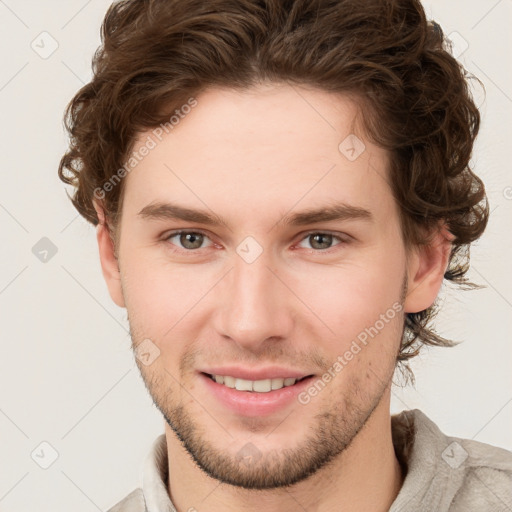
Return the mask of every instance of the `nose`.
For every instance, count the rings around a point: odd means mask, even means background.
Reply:
[[[264,349],[265,343],[288,338],[292,330],[294,316],[291,310],[294,306],[291,293],[276,275],[278,271],[270,266],[264,252],[255,262],[248,263],[238,256],[234,254],[234,267],[219,284],[217,288],[217,300],[214,326],[220,336],[230,339],[242,348],[257,353]]]

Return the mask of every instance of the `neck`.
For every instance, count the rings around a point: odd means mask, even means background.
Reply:
[[[166,436],[169,465],[169,494],[178,512],[184,512],[207,509],[211,512],[227,512],[243,510],[249,512],[259,512],[263,509],[269,512],[294,512],[298,509],[313,510],[320,512],[342,511],[347,512],[388,511],[402,486],[403,478],[400,465],[396,457],[392,442],[389,406],[389,393],[387,393],[364,426],[351,443],[339,456],[307,479],[290,487],[271,490],[249,490],[221,483],[205,474],[193,461],[170,427],[166,424]]]

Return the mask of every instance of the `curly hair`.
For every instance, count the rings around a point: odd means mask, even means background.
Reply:
[[[99,222],[93,203],[95,191],[115,176],[129,155],[138,133],[166,122],[176,108],[213,86],[244,90],[262,81],[307,85],[330,92],[360,96],[365,130],[372,141],[389,152],[389,181],[399,208],[403,238],[407,246],[428,244],[428,234],[442,222],[454,237],[445,279],[467,288],[476,287],[464,277],[469,267],[469,246],[483,234],[490,212],[483,183],[470,168],[470,159],[481,118],[470,93],[468,73],[450,53],[449,43],[438,24],[428,21],[419,0],[207,0],[120,0],[111,5],[102,24],[102,43],[93,57],[93,79],[78,91],[65,110],[64,122],[71,142],[59,165],[59,179],[75,188],[71,201],[84,218],[95,225]],[[407,361],[417,354],[422,345],[450,346],[456,343],[437,334],[431,326],[437,303],[422,312],[406,314],[402,342],[396,363],[407,367]],[[119,224],[123,193],[123,183],[104,189],[101,203],[109,229]]]

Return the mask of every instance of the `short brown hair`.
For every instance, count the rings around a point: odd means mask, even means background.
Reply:
[[[469,162],[481,119],[470,94],[468,73],[449,52],[440,26],[427,20],[419,0],[121,0],[111,5],[102,24],[102,44],[93,58],[93,80],[81,88],[66,108],[65,125],[70,135],[70,146],[59,164],[59,178],[76,189],[71,200],[82,216],[95,225],[99,222],[93,205],[94,191],[110,180],[123,165],[134,144],[137,133],[167,122],[174,109],[213,86],[244,90],[261,81],[308,85],[330,92],[350,94],[362,98],[364,125],[370,139],[390,152],[389,178],[399,209],[403,238],[407,245],[428,243],[424,235],[443,222],[454,236],[451,255],[445,279],[467,287],[474,286],[464,278],[469,266],[469,245],[483,234],[490,213],[483,183],[472,171]],[[430,309],[406,315],[403,340],[397,362],[405,362],[417,353],[422,344],[448,346],[455,343],[438,335],[429,326],[435,312],[437,301]],[[123,180],[101,198],[108,226],[117,226],[122,204]]]

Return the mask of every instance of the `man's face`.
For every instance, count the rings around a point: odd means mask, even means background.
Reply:
[[[389,389],[403,327],[404,286],[407,272],[406,253],[400,232],[398,210],[388,184],[386,152],[372,144],[355,128],[356,108],[348,99],[323,92],[285,86],[259,87],[246,91],[210,90],[197,98],[198,105],[160,142],[151,130],[140,135],[138,148],[150,137],[159,142],[126,178],[120,235],[119,257],[123,302],[127,309],[134,346],[145,343],[148,361],[160,352],[150,365],[138,360],[139,369],[157,406],[198,465],[213,478],[246,488],[270,488],[301,481],[348,447],[375,409],[388,407]],[[283,390],[266,393],[227,390],[202,373],[224,365],[254,371],[276,366],[313,378],[288,390],[292,398],[282,398]],[[222,218],[226,225],[153,216],[148,205],[169,203]],[[298,213],[341,204],[354,208],[336,220],[309,219],[307,224],[285,222]],[[349,137],[355,132],[364,143],[364,151]],[[192,235],[174,235],[175,230],[188,230]]]

